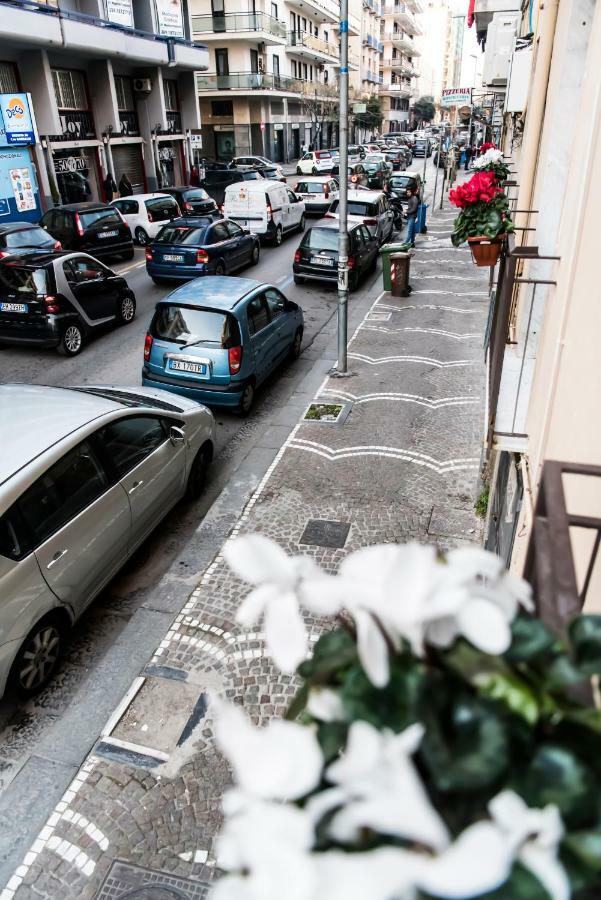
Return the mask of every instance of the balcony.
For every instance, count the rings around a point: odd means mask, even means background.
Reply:
[[[392,46],[404,53],[411,56],[420,56],[421,52],[416,46],[415,42],[407,35],[400,31],[396,32],[392,31],[384,33],[384,43],[392,43]]]
[[[139,136],[140,134],[138,117],[136,111],[129,111],[119,110],[120,135],[123,137]]]
[[[192,15],[192,27],[195,38],[212,43],[222,41],[224,35],[235,39],[260,41],[268,45],[283,45],[286,40],[286,24],[277,19],[262,12],[255,13],[242,12],[217,15]]]
[[[308,32],[288,32],[286,42],[286,49],[298,56],[311,58],[320,62],[326,62],[331,63],[339,61],[339,48],[337,44],[333,44],[317,37]]]
[[[199,74],[197,78],[197,89],[199,93],[218,93],[222,91],[228,91],[241,94],[253,93],[266,94],[274,92],[298,96],[300,84],[299,80],[285,76],[269,73],[258,73],[246,71],[224,75],[219,75],[215,73]]]
[[[407,33],[411,35],[421,35],[422,31],[417,23],[413,14],[409,9],[407,5],[403,3],[397,3],[393,4],[386,4],[383,8],[383,17],[396,20]]]
[[[181,113],[178,111],[167,111],[166,113],[167,133],[172,134],[182,134],[182,126]]]
[[[94,121],[91,111],[71,110],[58,109],[62,129],[62,133],[57,135],[53,135],[48,138],[53,143],[57,143],[70,141],[93,140],[96,136]]]
[[[340,8],[338,0],[287,0],[287,5],[291,8],[298,11],[303,15],[308,15],[319,24],[325,24],[327,23],[338,24],[340,17]]]
[[[385,82],[380,89],[380,93],[392,96],[404,98],[409,98],[411,95],[411,89],[408,87],[398,82]]]

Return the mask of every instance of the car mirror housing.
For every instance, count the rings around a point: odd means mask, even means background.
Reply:
[[[169,434],[169,438],[172,444],[175,446],[179,444],[183,444],[185,441],[185,436],[184,431],[180,428],[176,426],[171,426]]]

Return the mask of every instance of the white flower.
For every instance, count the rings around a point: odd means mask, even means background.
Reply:
[[[435,848],[445,847],[448,842],[447,829],[431,803],[411,758],[423,737],[423,727],[417,723],[398,735],[389,732],[381,732],[366,722],[357,721],[350,726],[345,754],[326,769],[326,778],[336,786],[330,790],[320,793],[308,801],[307,810],[317,821],[327,810],[343,804],[332,820],[330,830],[333,837],[342,842],[354,841],[361,828],[368,827],[379,833],[405,838]]]
[[[336,851],[331,851],[315,856],[319,888],[314,900],[394,900],[414,900],[416,894],[414,885],[417,871],[421,869],[423,861],[418,854],[400,848],[383,847],[366,852],[352,854]]]
[[[315,718],[324,722],[344,721],[346,717],[344,707],[339,695],[335,691],[330,688],[324,687],[314,687],[310,691],[306,707],[307,711]]]
[[[503,154],[501,150],[492,148],[474,159],[473,163],[473,167],[477,169],[481,169],[493,164],[497,164],[503,162]]]
[[[310,557],[303,556],[289,557],[279,545],[263,535],[251,534],[228,541],[224,546],[223,555],[235,574],[244,580],[256,586],[240,605],[235,619],[238,623],[247,627],[256,623],[264,615],[265,640],[276,665],[284,672],[293,672],[307,656],[307,637],[305,625],[299,609],[298,592],[304,579],[316,579],[321,573],[319,568]],[[332,614],[338,611],[340,605],[326,602],[326,607],[321,613]]]
[[[237,782],[244,791],[255,797],[271,799],[297,799],[307,794],[319,784],[323,765],[323,756],[314,730],[292,722],[274,719],[264,728],[254,728],[240,709],[218,701],[213,701],[216,713],[215,732],[219,747],[232,764]]]

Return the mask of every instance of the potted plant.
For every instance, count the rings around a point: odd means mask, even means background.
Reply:
[[[479,156],[475,158],[472,164],[473,169],[480,172],[487,171],[493,172],[498,185],[503,184],[507,179],[509,175],[509,168],[503,160],[503,155],[501,150],[497,149],[493,145],[483,153],[481,152]]]
[[[455,248],[467,240],[470,247],[474,261],[479,266],[494,266],[500,253],[505,234],[514,230],[509,213],[508,199],[499,186],[493,171],[483,171],[474,173],[471,179],[449,192],[449,200],[461,210],[454,223],[451,239]]]

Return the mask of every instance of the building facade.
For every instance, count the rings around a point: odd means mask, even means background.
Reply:
[[[398,0],[386,0],[382,13],[380,37],[383,46],[381,95],[384,115],[384,132],[408,131],[410,118],[410,106],[417,96],[417,82],[419,75],[419,64],[421,55],[420,38],[422,31],[418,21],[423,9],[418,0],[409,0],[405,3]]]

